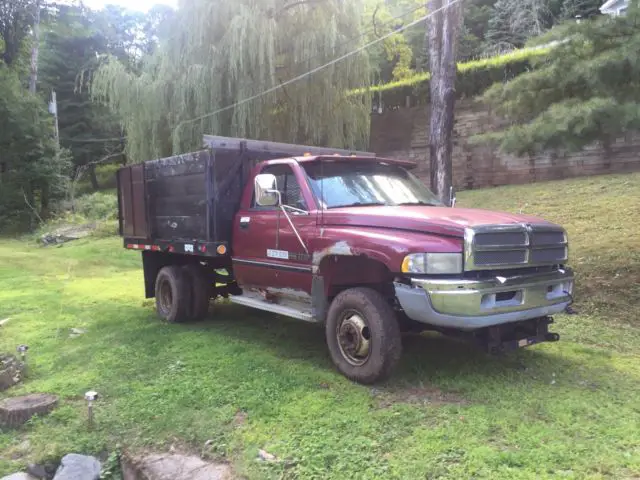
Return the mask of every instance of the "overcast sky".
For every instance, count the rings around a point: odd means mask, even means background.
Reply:
[[[146,12],[155,4],[163,4],[171,6],[175,8],[177,4],[177,0],[84,0],[85,5],[91,8],[98,9],[102,8],[106,4],[113,4],[120,5],[127,8]]]

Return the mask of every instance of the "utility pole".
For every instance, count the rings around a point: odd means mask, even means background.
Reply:
[[[428,11],[435,12],[428,23],[428,32],[427,36],[429,57],[430,83],[430,180],[432,190],[444,204],[449,205],[451,200],[453,135],[455,98],[455,85],[457,69],[456,62],[458,35],[462,18],[461,0],[429,0],[426,5]]]
[[[55,91],[52,91],[51,96],[51,100],[49,106],[49,111],[54,117],[54,133],[58,149],[60,149],[59,130],[58,114],[57,101],[57,96]]]
[[[33,35],[33,42],[31,54],[31,71],[29,87],[29,91],[35,94],[36,92],[38,69],[39,43],[40,39],[40,14],[41,0],[36,0],[34,6],[35,10],[34,14]]]

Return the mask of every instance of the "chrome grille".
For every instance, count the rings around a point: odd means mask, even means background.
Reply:
[[[469,271],[478,270],[489,270],[558,264],[566,262],[568,257],[568,246],[566,232],[558,226],[518,224],[502,226],[500,225],[479,227],[467,229],[465,233],[465,270]]]

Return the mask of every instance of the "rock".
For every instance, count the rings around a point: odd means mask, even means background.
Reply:
[[[99,480],[101,468],[101,464],[96,458],[89,456],[74,454],[68,454],[62,458],[61,463],[54,477],[54,480]]]
[[[264,450],[260,449],[258,453],[258,459],[264,461],[269,462],[273,462],[277,461],[277,457],[269,453]]]
[[[22,473],[15,473],[1,478],[0,480],[38,480],[37,478],[32,476],[27,473],[20,472]]]
[[[18,360],[15,356],[11,355],[0,354],[0,391],[4,391],[13,386],[21,380],[25,367],[23,363]]]
[[[7,427],[16,427],[22,425],[35,415],[40,414],[48,414],[57,406],[58,398],[54,395],[39,393],[29,395],[5,399],[0,404],[0,425]]]
[[[154,454],[143,456],[134,456],[130,454],[124,454],[121,459],[123,475],[123,480],[230,480],[232,476],[230,468],[226,465],[206,462],[198,457],[178,454]]]
[[[34,464],[29,464],[27,468],[27,472],[34,477],[38,479],[45,479],[49,476],[48,475],[46,468],[42,465]]]
[[[57,245],[71,241],[87,237],[96,228],[96,224],[88,224],[86,225],[70,225],[61,227],[51,232],[46,233],[40,237],[44,246]]]
[[[75,338],[84,334],[87,333],[87,330],[78,328],[71,328],[71,332],[69,336],[71,338]]]

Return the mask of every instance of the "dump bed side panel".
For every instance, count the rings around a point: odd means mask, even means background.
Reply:
[[[136,238],[145,239],[150,237],[146,208],[144,174],[144,165],[140,164],[123,168],[119,170],[117,178],[118,182],[118,195],[120,228],[122,235],[131,238]]]
[[[208,151],[200,151],[145,163],[146,192],[152,239],[187,241],[202,240],[209,240],[207,229],[208,222],[207,215],[207,185],[206,178],[210,155]]]

